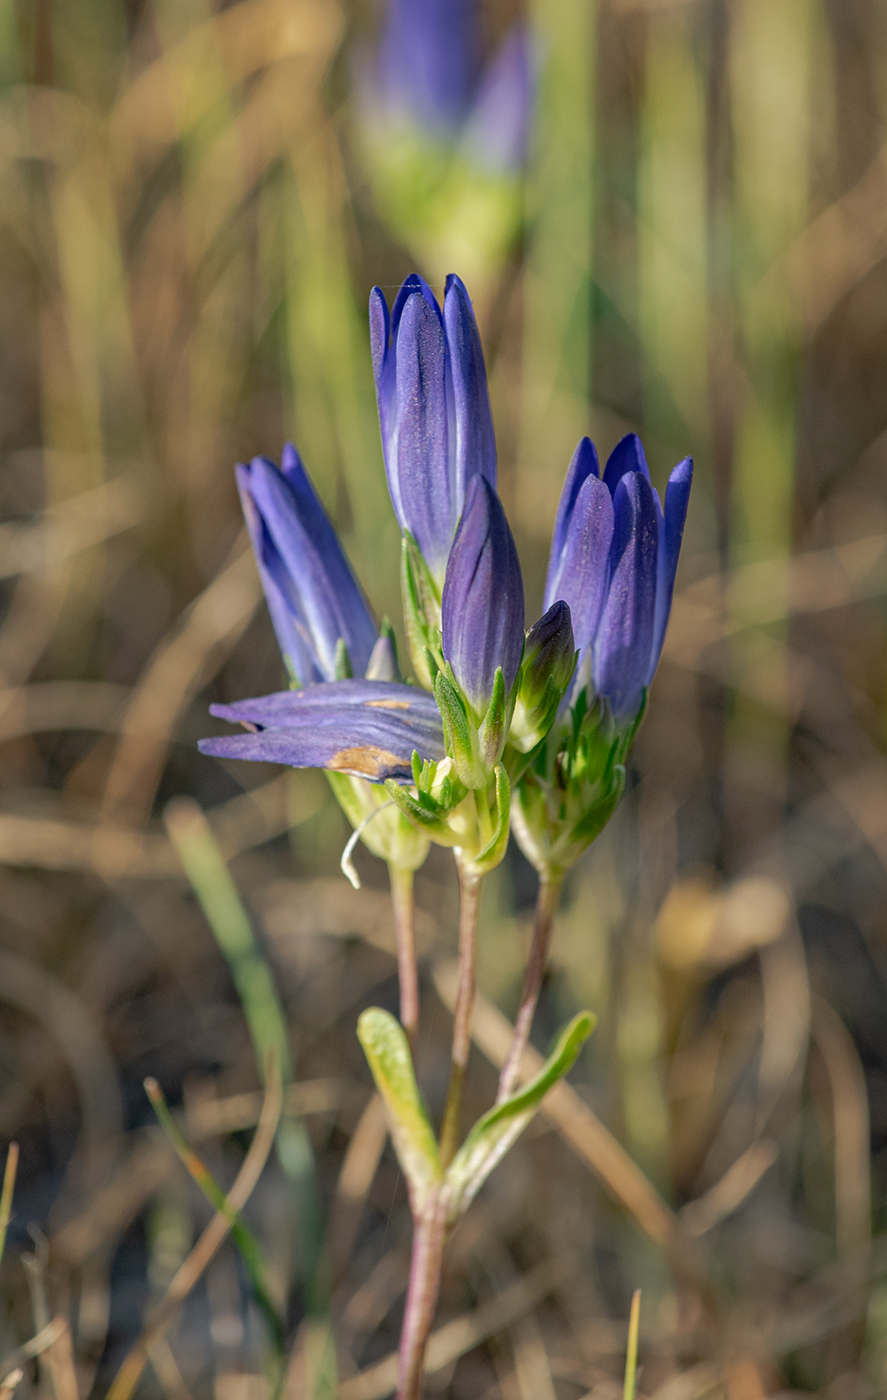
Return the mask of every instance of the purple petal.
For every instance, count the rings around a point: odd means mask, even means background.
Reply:
[[[570,607],[575,645],[582,652],[591,645],[596,632],[607,592],[610,569],[610,550],[614,529],[613,503],[606,485],[590,472],[581,484],[570,515],[558,567],[550,566],[544,602],[547,608],[557,599],[563,599]]]
[[[474,476],[468,485],[466,500],[447,565],[442,601],[442,651],[467,699],[479,715],[484,713],[491,699],[496,669],[501,666],[507,693],[517,676],[523,644],[524,606],[522,577],[515,544],[499,498],[484,477]]]
[[[303,617],[297,589],[278,552],[273,539],[250,493],[250,468],[239,464],[235,471],[242,507],[267,604],[278,643],[289,668],[301,685],[323,680],[316,653]]]
[[[671,472],[665,496],[664,529],[660,530],[658,558],[656,600],[652,649],[648,680],[652,680],[661,654],[672,601],[677,567],[688,506],[693,473],[693,460],[687,456]]]
[[[295,767],[314,767],[349,773],[376,781],[390,778],[411,782],[411,757],[415,750],[424,758],[443,759],[444,751],[439,715],[434,726],[401,711],[345,704],[338,708],[328,705],[305,705],[291,715],[291,722],[284,728],[205,739],[198,742],[201,752],[215,756],[286,764]]]
[[[649,676],[649,661],[652,647],[657,573],[658,529],[653,492],[646,477],[638,472],[630,472],[619,481],[614,498],[614,528],[611,549],[611,578],[597,637],[594,660],[594,678],[596,689],[608,699],[617,720],[631,719],[637,714]]]
[[[370,342],[384,459],[387,467],[392,449],[391,440],[395,430],[394,407],[394,360],[390,350],[390,318],[386,299],[380,288],[374,287],[370,293],[369,310]]]
[[[282,471],[266,458],[254,458],[249,467],[240,467],[238,478],[255,544],[258,516],[262,525],[259,557],[262,574],[273,582],[269,604],[282,646],[302,683],[335,678],[335,648],[340,638],[345,642],[354,671],[363,674],[377,636],[374,623],[332,526],[317,497],[294,448],[286,446]]]
[[[260,732],[217,737],[200,741],[200,751],[218,756],[284,763],[298,767],[319,767],[348,772],[380,781],[389,776],[410,782],[412,753],[439,761],[444,755],[441,719],[432,696],[413,687],[379,681],[347,680],[305,687],[302,691],[284,691],[227,705],[212,705],[211,712],[218,717],[256,729]]]
[[[377,680],[349,679],[307,686],[301,690],[286,690],[230,703],[210,706],[210,713],[234,723],[254,724],[266,728],[278,729],[300,724],[306,709],[314,710],[327,708],[338,714],[347,706],[361,706],[374,710],[395,712],[426,724],[439,725],[440,719],[434,697],[417,687]]]
[[[630,472],[641,472],[649,483],[650,476],[645,454],[641,441],[637,434],[631,433],[621,439],[611,454],[607,462],[603,478],[610,491],[611,495],[615,496],[616,488],[623,475]]]
[[[568,529],[580,489],[589,475],[600,477],[597,449],[587,436],[581,439],[575,451],[566,475],[558,506],[553,533],[545,595],[550,604],[558,596],[554,587],[554,580],[562,566],[562,555],[566,541]]]
[[[396,464],[389,465],[389,477],[395,509],[400,501],[399,524],[414,536],[432,572],[442,577],[456,517],[449,467],[448,416],[446,377],[446,344],[440,316],[423,295],[409,295],[401,316],[396,339],[396,405],[397,425]]]
[[[391,320],[391,336],[396,340],[403,311],[409,297],[416,293],[420,293],[437,314],[438,319],[442,319],[440,308],[434,293],[426,280],[417,273],[411,273],[404,280],[396,296],[392,307]]]
[[[510,30],[489,64],[481,82],[466,131],[465,144],[479,166],[487,170],[506,173],[520,170],[527,158],[535,92],[535,63],[530,37],[524,25],[516,24]]]
[[[479,472],[495,490],[497,475],[497,460],[495,439],[482,346],[471,302],[463,283],[451,273],[446,281],[443,315],[452,381],[454,409],[455,444],[450,443],[450,454],[455,466],[455,512],[460,514],[469,478]]]

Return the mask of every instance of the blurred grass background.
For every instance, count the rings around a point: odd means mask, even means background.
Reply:
[[[677,1211],[694,1258],[672,1259],[601,1190],[576,1142],[546,1119],[499,1169],[455,1239],[444,1285],[433,1393],[512,1400],[616,1400],[631,1290],[643,1287],[640,1392],[666,1400],[815,1394],[838,1400],[887,1394],[887,762],[885,758],[887,521],[887,11],[875,0],[533,0],[540,83],[520,221],[506,255],[473,268],[500,447],[502,491],[522,547],[530,615],[537,611],[562,474],[583,431],[605,452],[630,428],[642,432],[657,484],[686,451],[697,471],[671,629],[622,809],[570,880],[535,1042],[586,1003],[602,1020],[572,1082]],[[0,0],[0,1131],[22,1154],[0,1290],[0,1349],[9,1356],[55,1313],[70,1318],[76,1369],[27,1362],[17,1394],[100,1395],[208,1216],[155,1123],[140,1081],[155,1075],[218,1179],[230,1182],[258,1113],[256,1060],[231,978],[160,818],[170,797],[196,797],[230,866],[286,1014],[296,1083],[286,1101],[296,1133],[268,1168],[245,1213],[291,1336],[305,1314],[332,1318],[342,1400],[382,1397],[406,1275],[409,1216],[353,1030],[364,1004],[395,1005],[393,933],[382,871],[363,851],[359,895],[337,873],[347,826],[321,777],[200,759],[207,704],[279,688],[283,674],[239,516],[231,465],[295,438],[379,614],[399,615],[396,526],[386,499],[364,314],[373,282],[391,292],[415,265],[439,285],[464,228],[440,229],[424,248],[385,221],[354,87],[381,15],[358,0]],[[140,1394],[259,1400],[269,1395],[268,1337],[233,1251],[222,1251],[153,1355]],[[453,951],[456,891],[449,859],[435,852],[417,881],[424,980],[422,1077],[433,1107],[442,1102],[449,1020],[431,975]],[[484,894],[480,981],[489,1003],[514,1011],[535,885],[515,852]],[[489,51],[519,13],[511,0],[487,0],[481,18]],[[306,1281],[322,1220],[328,1220],[324,1299]],[[493,1094],[494,1068],[478,1051],[470,1091],[478,1113]],[[310,1390],[304,1328],[290,1394]]]

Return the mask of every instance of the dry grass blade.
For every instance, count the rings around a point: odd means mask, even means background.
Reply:
[[[0,1365],[0,1376],[2,1376],[2,1384],[7,1384],[15,1370],[20,1367],[21,1363],[41,1355],[55,1344],[67,1324],[64,1318],[56,1317],[39,1330],[35,1336],[11,1353]]]
[[[100,1181],[115,1159],[123,1120],[123,1107],[115,1065],[94,1015],[81,999],[60,981],[35,964],[9,951],[0,954],[0,1001],[16,1006],[38,1021],[62,1048],[75,1080],[82,1116],[81,1139],[81,1162],[86,1181],[93,1186]]]
[[[262,1108],[262,1094],[257,1091],[233,1095],[220,1099],[207,1097],[188,1104],[186,1114],[188,1134],[195,1141],[240,1131],[257,1124]],[[300,1117],[309,1114],[333,1113],[339,1108],[346,1093],[345,1081],[335,1078],[324,1078],[288,1085],[284,1093],[283,1104],[284,1116]]]
[[[171,1149],[158,1130],[140,1139],[120,1164],[109,1182],[90,1197],[88,1205],[81,1213],[61,1227],[51,1240],[52,1258],[62,1260],[71,1267],[80,1267],[107,1242],[114,1239],[130,1224],[144,1204],[156,1193],[168,1176],[174,1159]]]
[[[79,1392],[70,1329],[66,1319],[60,1317],[61,1326],[56,1337],[46,1351],[46,1359],[54,1394],[56,1400],[79,1400]]]
[[[51,730],[112,730],[116,728],[130,693],[130,687],[107,682],[55,681],[0,690],[0,740]]]
[[[150,1320],[118,1371],[109,1391],[109,1400],[128,1400],[139,1380],[153,1346],[164,1334],[176,1312],[195,1285],[230,1231],[235,1214],[244,1206],[260,1176],[272,1147],[282,1107],[282,1085],[279,1065],[273,1064],[266,1070],[266,1090],[261,1117],[252,1143],[235,1181],[226,1198],[224,1211],[217,1212],[176,1274]]]
[[[133,696],[121,726],[121,737],[104,793],[103,816],[109,822],[126,812],[143,821],[148,816],[174,725],[189,697],[206,677],[207,668],[226,646],[231,647],[245,630],[262,596],[252,553],[238,540],[231,560],[186,611],[170,636],[161,643]]]
[[[387,1125],[381,1100],[378,1094],[373,1094],[365,1107],[353,1133],[340,1170],[331,1211],[328,1250],[331,1274],[334,1282],[341,1277],[349,1261],[360,1224],[364,1203],[373,1181],[387,1138]]]
[[[815,1044],[824,1062],[830,1085],[834,1123],[836,1237],[839,1253],[845,1257],[869,1241],[871,1232],[870,1134],[868,1100],[865,1076],[855,1045],[842,1020],[823,998],[815,997],[813,1001],[812,1033]]]
[[[778,1145],[770,1138],[751,1145],[727,1170],[717,1182],[700,1196],[686,1205],[681,1212],[681,1218],[685,1226],[696,1237],[701,1236],[739,1208],[778,1157]]]
[[[36,524],[0,523],[0,578],[26,572],[45,572],[49,567],[56,568],[71,556],[137,524],[143,513],[142,496],[135,482],[126,478],[117,478],[50,507]]]
[[[50,870],[97,871],[108,879],[168,877],[179,873],[179,866],[175,853],[166,838],[158,833],[143,833],[120,827],[98,826],[49,818],[0,814],[0,863],[15,866],[29,866]]]
[[[15,1389],[23,1378],[24,1373],[20,1368],[16,1368],[8,1374],[0,1384],[0,1400],[8,1400],[8,1397],[12,1395]]]

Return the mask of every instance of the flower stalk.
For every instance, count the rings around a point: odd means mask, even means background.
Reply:
[[[555,915],[559,906],[564,877],[555,871],[542,876],[538,892],[532,940],[521,999],[509,1053],[501,1072],[496,1101],[497,1105],[509,1098],[517,1086],[524,1052],[527,1046],[546,968]]]
[[[389,862],[389,876],[395,926],[398,970],[400,1019],[414,1056],[418,1031],[419,1009],[419,996],[414,917],[414,869],[401,867]]]
[[[477,935],[481,878],[467,867],[467,863],[457,858],[460,884],[460,915],[457,992],[455,1006],[450,1076],[440,1135],[440,1154],[442,1165],[446,1168],[454,1156],[459,1145],[462,1097],[471,1043],[471,1027],[476,987]]]

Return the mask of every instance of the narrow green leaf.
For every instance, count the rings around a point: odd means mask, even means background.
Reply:
[[[285,1356],[286,1334],[268,1290],[261,1248],[239,1213],[228,1206],[226,1194],[184,1136],[173,1118],[157,1080],[148,1077],[143,1084],[162,1129],[188,1172],[215,1210],[223,1214],[229,1222],[233,1240],[241,1256],[248,1275],[255,1299],[268,1324],[272,1337],[279,1353]]]
[[[431,1193],[437,1189],[443,1177],[435,1136],[427,1116],[415,1078],[409,1045],[401,1025],[391,1014],[379,1008],[370,1008],[362,1013],[358,1021],[357,1033],[384,1105],[395,1150],[408,1184],[414,1209],[420,1208]]]
[[[14,1188],[19,1158],[19,1148],[17,1142],[11,1142],[8,1149],[0,1199],[0,1260],[2,1260],[8,1227],[11,1214]]]
[[[639,1334],[639,1322],[641,1290],[637,1289],[633,1294],[630,1314],[624,1383],[623,1400],[636,1400],[637,1384],[637,1358]]]
[[[547,1090],[570,1070],[582,1045],[594,1028],[597,1019],[589,1012],[582,1012],[575,1017],[562,1032],[552,1053],[537,1076],[520,1091],[491,1110],[476,1123],[447,1171],[445,1188],[449,1199],[448,1220],[453,1223],[463,1214],[482,1184],[535,1114]]]

